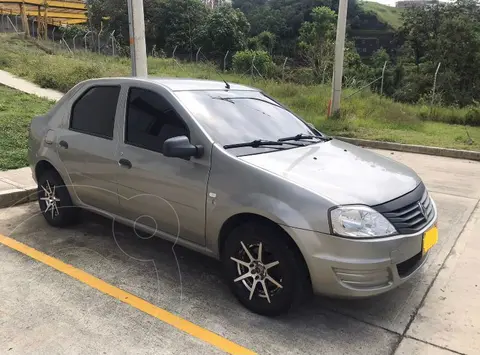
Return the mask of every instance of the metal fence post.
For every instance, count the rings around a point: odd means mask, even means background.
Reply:
[[[112,44],[112,56],[115,56],[115,40],[114,35],[115,31],[114,29],[110,35],[111,40]]]
[[[430,116],[432,116],[434,111],[435,98],[436,90],[437,77],[441,62],[440,62],[437,67],[437,68],[435,72],[433,85],[432,92],[431,104],[430,111]]]
[[[2,33],[3,31],[7,32],[4,25],[5,22],[4,19],[5,14],[2,13],[1,18],[1,29]]]
[[[286,80],[285,79],[285,67],[288,60],[288,57],[286,57],[283,64],[282,69],[282,81]]]
[[[92,31],[88,30],[85,34],[83,38],[84,40],[84,50],[87,51],[87,41],[86,39],[87,35]]]
[[[101,28],[98,34],[97,39],[98,43],[97,44],[97,48],[99,54],[101,50],[100,38],[102,31],[103,33],[103,28]]]
[[[172,51],[173,66],[175,67],[176,60],[175,57],[175,53],[178,46],[177,44],[174,48],[173,53]]]
[[[253,80],[254,74],[254,63],[256,56],[256,52],[253,56],[251,66],[251,76]]]
[[[55,33],[56,27],[54,27],[52,31],[52,39],[55,44]]]
[[[16,26],[14,25],[9,16],[7,16],[7,19],[15,31],[17,34],[18,32],[18,30]]]
[[[74,54],[73,52],[66,41],[64,40],[66,39],[62,38],[63,43],[71,54],[73,55]]]
[[[328,63],[326,63],[323,70],[322,77],[322,84],[326,83],[325,82],[325,76],[326,70],[328,66]]]
[[[78,36],[78,32],[73,38],[73,49],[75,52],[76,48],[76,37]]]
[[[385,70],[386,69],[387,61],[385,61],[382,71],[381,87],[380,92],[380,96],[383,96],[384,78]]]
[[[202,47],[199,47],[198,51],[197,49],[196,58],[196,63],[198,63],[198,58],[200,51]]]
[[[437,77],[438,73],[441,63],[439,63],[435,72],[434,79],[433,87],[432,92],[432,97],[431,104],[433,108],[434,103],[436,88]]]
[[[229,51],[228,49],[224,57],[223,66],[223,70],[225,73],[226,69],[226,65],[227,57],[229,53]]]

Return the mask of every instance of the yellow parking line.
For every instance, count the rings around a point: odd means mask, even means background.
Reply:
[[[254,352],[197,325],[152,304],[134,295],[120,289],[84,271],[74,267],[11,238],[4,236],[0,234],[0,243],[28,256],[92,287],[125,303],[170,325],[210,344],[228,353],[246,355],[255,354]]]

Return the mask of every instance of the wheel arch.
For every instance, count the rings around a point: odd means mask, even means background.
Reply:
[[[52,170],[57,172],[60,175],[58,171],[54,166],[52,163],[45,159],[42,159],[38,161],[35,166],[35,177],[37,181],[44,172],[48,170]]]
[[[263,223],[271,226],[278,231],[279,235],[283,237],[284,241],[289,245],[302,263],[302,266],[307,274],[309,282],[311,286],[311,281],[309,269],[305,259],[300,249],[295,241],[292,237],[281,225],[266,217],[255,213],[245,212],[247,213],[239,213],[230,217],[223,223],[219,233],[218,242],[218,254],[221,258],[225,242],[227,239],[229,234],[238,226],[245,223]]]

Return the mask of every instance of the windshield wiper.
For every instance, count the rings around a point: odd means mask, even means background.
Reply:
[[[296,141],[308,139],[318,139],[324,141],[328,141],[332,139],[332,138],[324,136],[310,135],[301,133],[294,136],[291,136],[278,139],[278,142],[282,142],[291,141],[291,140]]]
[[[288,142],[265,140],[260,139],[258,140],[254,140],[252,141],[233,144],[224,145],[223,148],[226,149],[245,147],[251,147],[255,148],[263,146],[277,146],[276,149],[288,149],[283,147],[277,147],[286,144],[301,147],[306,145],[301,143]]]
[[[255,140],[248,142],[224,145],[223,148],[226,149],[236,148],[245,147],[251,147],[255,148],[263,146],[271,145],[276,146],[280,146],[284,144],[283,142],[267,140],[263,140],[259,139],[260,140]]]

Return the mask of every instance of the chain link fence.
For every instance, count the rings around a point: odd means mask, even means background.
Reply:
[[[115,31],[104,31],[92,28],[75,34],[69,33],[61,27],[47,25],[46,40],[41,38],[38,23],[35,17],[28,17],[28,35],[33,39],[53,53],[62,53],[75,56],[87,53],[95,53],[109,56],[130,57],[130,48],[122,43]],[[299,59],[277,56],[273,56],[274,67],[267,71],[261,65],[254,55],[248,66],[237,72],[242,78],[248,78],[254,81],[271,80],[308,85],[322,84],[327,85],[331,83],[332,67],[332,62],[315,69],[309,68]],[[196,70],[208,73],[205,78],[211,77],[212,75],[230,71],[233,66],[233,58],[236,52],[229,50],[222,52],[209,52],[200,47],[192,46],[191,50],[187,51],[181,50],[176,46],[170,49],[157,48],[154,44],[148,52],[149,57],[171,59],[171,66],[179,70],[192,71],[192,64],[198,66]],[[344,101],[372,92],[378,93],[380,97],[384,96],[385,74],[389,64],[385,62],[380,76],[370,80],[359,80],[355,77],[355,73],[349,77],[345,74],[343,86],[347,90],[343,96]],[[25,35],[20,15],[11,14],[0,11],[0,33],[15,33]],[[437,67],[434,75],[431,79],[431,91],[426,101],[432,108],[441,103],[442,84],[446,85]],[[433,108],[430,114],[434,114]]]

